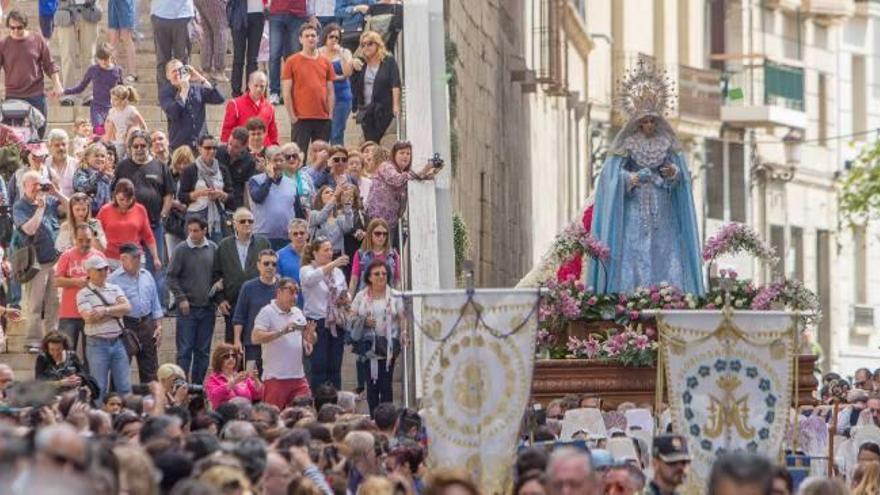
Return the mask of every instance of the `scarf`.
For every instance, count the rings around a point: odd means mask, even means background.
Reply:
[[[393,338],[396,338],[392,334],[394,317],[392,305],[391,290],[386,286],[384,298],[384,308],[381,315],[373,315],[375,322],[374,331],[377,336],[380,336],[380,328],[386,339],[386,371],[390,370],[393,352]],[[370,365],[370,378],[373,383],[377,382],[378,378],[378,358],[374,353],[370,353],[369,361]],[[371,315],[373,306],[373,298],[368,289],[363,300],[363,305],[359,313],[363,311],[365,317]]]
[[[328,329],[334,338],[338,337],[338,329],[345,323],[345,310],[344,306],[339,304],[341,299],[344,294],[337,288],[333,278],[333,270],[325,276],[325,282],[329,291],[327,318],[325,322]]]
[[[195,162],[198,174],[198,179],[203,181],[206,188],[211,189],[222,190],[224,184],[218,161],[215,158],[210,165],[206,164],[200,156]],[[209,233],[222,232],[222,220],[219,202],[206,199],[207,203],[207,219]]]

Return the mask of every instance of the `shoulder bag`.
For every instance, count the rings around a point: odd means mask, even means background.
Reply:
[[[30,282],[36,276],[40,269],[40,266],[37,257],[36,249],[33,243],[33,236],[29,236],[19,229],[23,239],[23,244],[13,251],[10,258],[12,267],[13,276],[18,283],[23,284]]]
[[[137,335],[134,330],[125,326],[121,318],[114,318],[121,330],[121,338],[124,346],[129,357],[137,356],[142,351],[142,345]],[[93,292],[101,301],[106,306],[111,306],[101,293],[89,287],[89,290]]]

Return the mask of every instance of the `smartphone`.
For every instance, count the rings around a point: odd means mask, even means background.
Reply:
[[[257,371],[256,360],[249,360],[245,362],[245,371],[251,372],[252,371]]]
[[[88,403],[89,401],[89,391],[84,387],[80,387],[78,390],[78,397],[77,397],[79,402]]]

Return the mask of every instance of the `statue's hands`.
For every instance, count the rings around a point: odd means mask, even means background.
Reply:
[[[660,171],[661,175],[665,178],[670,179],[675,177],[677,173],[677,169],[674,165],[668,164],[660,167]]]
[[[640,184],[639,174],[631,173],[629,179],[629,185],[631,188],[636,187]]]

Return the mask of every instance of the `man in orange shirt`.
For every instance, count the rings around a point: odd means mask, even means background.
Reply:
[[[306,150],[312,140],[329,140],[334,102],[334,73],[331,63],[317,53],[318,37],[317,28],[311,24],[304,24],[299,31],[299,39],[303,49],[287,59],[282,70],[282,93],[284,104],[292,124],[291,138],[302,150]]]

